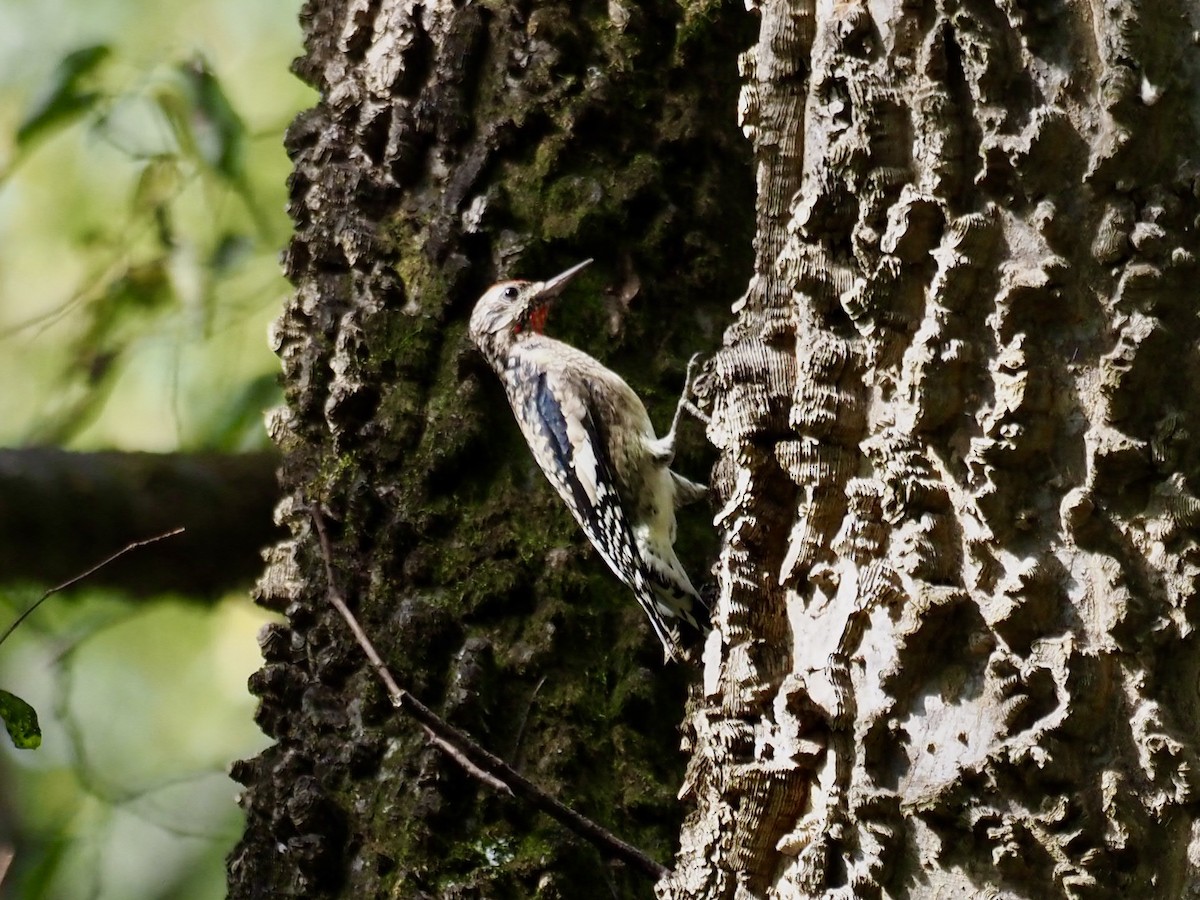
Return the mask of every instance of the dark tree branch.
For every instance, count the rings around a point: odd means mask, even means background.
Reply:
[[[669,874],[669,870],[642,852],[544,792],[498,757],[477,743],[472,737],[448,723],[397,684],[354,615],[347,606],[336,584],[332,561],[332,550],[321,513],[315,503],[309,509],[318,536],[327,578],[328,598],[344,619],[385,688],[394,707],[405,712],[420,723],[433,743],[472,775],[489,786],[520,798],[587,840],[611,858],[623,861],[656,880]]]
[[[169,591],[196,597],[211,597],[252,581],[263,565],[258,550],[284,536],[272,523],[272,510],[278,495],[275,472],[279,457],[273,453],[236,454],[202,453],[163,454],[109,452],[79,453],[50,448],[0,450],[0,578],[5,582],[60,583],[115,547],[177,527],[186,528],[186,535],[113,563],[95,574],[89,581],[143,596]]]

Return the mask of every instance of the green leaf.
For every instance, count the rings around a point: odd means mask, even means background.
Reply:
[[[37,749],[41,743],[41,733],[36,712],[33,707],[12,693],[0,689],[0,715],[15,746],[19,749]]]
[[[109,278],[89,301],[86,308],[87,326],[72,344],[74,372],[85,375],[85,383],[94,388],[111,375],[118,360],[139,333],[144,316],[157,313],[171,305],[176,298],[167,269],[167,257],[164,255],[138,263],[132,263]]]
[[[133,194],[132,207],[135,214],[154,221],[156,236],[161,248],[169,249],[175,245],[175,232],[172,202],[178,195],[182,187],[183,179],[176,156],[170,154],[161,154],[154,157],[143,167]]]
[[[183,181],[176,158],[172,155],[163,155],[152,157],[143,167],[134,191],[132,206],[136,213],[154,213],[163,207],[178,194]]]
[[[202,57],[178,65],[191,106],[192,130],[200,155],[211,168],[230,182],[238,183],[244,175],[244,159],[245,125],[229,100],[219,80]]]
[[[175,139],[179,155],[185,159],[191,161],[199,158],[199,153],[192,130],[190,119],[190,102],[177,82],[170,82],[159,85],[153,93],[153,101],[158,107],[169,127]]]
[[[228,274],[234,270],[252,254],[255,248],[254,241],[246,235],[237,233],[225,232],[221,237],[210,257],[208,263],[216,276],[222,276]]]
[[[93,332],[89,333],[88,340],[96,341],[123,322],[124,318],[133,312],[156,311],[171,303],[174,298],[165,256],[159,256],[144,261],[130,264],[117,274],[104,287],[102,294],[92,301],[89,310],[92,316]]]
[[[67,123],[90,109],[101,96],[99,92],[83,89],[82,83],[112,52],[108,45],[98,44],[81,48],[66,55],[56,67],[45,90],[24,116],[16,132],[17,148],[25,148],[36,136]]]

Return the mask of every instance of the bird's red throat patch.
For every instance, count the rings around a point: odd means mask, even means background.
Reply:
[[[538,334],[543,334],[549,311],[549,306],[542,306],[531,312],[528,318],[528,324],[531,330]]]

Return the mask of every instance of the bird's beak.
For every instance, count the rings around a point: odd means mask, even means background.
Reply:
[[[594,261],[589,258],[551,278],[544,282],[537,294],[539,301],[544,302],[556,297],[571,279]]]
[[[593,260],[589,258],[540,284],[536,292],[532,294],[525,316],[528,326],[535,332],[539,334],[543,333],[549,311],[549,305],[558,295],[570,280],[583,269],[591,264]]]

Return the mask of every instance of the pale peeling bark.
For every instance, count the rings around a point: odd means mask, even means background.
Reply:
[[[761,3],[761,39],[743,58],[742,125],[756,152],[759,197],[756,271],[703,390],[714,406],[709,436],[718,447],[719,596],[700,706],[689,721],[690,768],[684,794],[694,801],[674,875],[659,885],[660,897],[1184,897],[1200,892],[1200,826],[1196,801],[1198,516],[1200,405],[1197,304],[1197,16],[1194,3]]]

